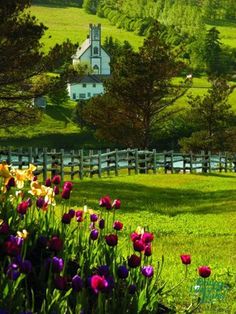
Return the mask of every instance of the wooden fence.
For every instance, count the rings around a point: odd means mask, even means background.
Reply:
[[[86,176],[92,177],[97,174],[100,177],[105,174],[109,176],[113,174],[117,176],[122,169],[126,169],[128,174],[135,173],[156,173],[160,172],[169,173],[175,173],[179,172],[186,173],[203,172],[205,173],[215,171],[223,172],[232,171],[236,172],[236,154],[223,153],[215,154],[202,152],[198,154],[188,153],[178,153],[171,151],[157,152],[155,149],[151,150],[144,150],[132,149],[120,150],[116,149],[112,151],[110,149],[104,150],[73,150],[69,152],[63,149],[59,150],[43,148],[43,149],[34,148],[22,149],[17,150],[7,149],[0,149],[0,162],[5,161],[11,165],[22,169],[27,168],[30,163],[37,166],[36,175],[42,175],[44,180],[50,175],[60,174],[63,180],[65,175],[69,175],[72,181],[76,176],[82,179]]]

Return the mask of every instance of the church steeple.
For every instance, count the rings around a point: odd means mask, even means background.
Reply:
[[[91,53],[90,57],[91,59],[91,64],[94,74],[101,74],[101,24],[96,25],[90,24],[90,34],[89,38],[91,46]]]

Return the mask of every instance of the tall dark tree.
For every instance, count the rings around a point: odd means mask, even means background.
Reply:
[[[180,140],[180,144],[185,151],[198,151],[202,150],[209,151],[214,151],[227,149],[225,139],[230,127],[233,125],[234,114],[230,104],[228,104],[228,97],[235,87],[229,86],[226,80],[218,78],[210,81],[212,85],[205,96],[190,97],[189,104],[191,107],[188,117],[192,122],[195,127],[195,132],[192,133],[191,137]]]
[[[65,71],[53,76],[46,74],[60,68],[68,56],[76,48],[69,41],[60,46],[53,48],[46,56],[42,51],[41,38],[45,32],[46,28],[42,23],[38,23],[35,17],[31,16],[29,11],[24,10],[30,7],[31,0],[11,0],[5,1],[1,0],[0,3],[0,95],[0,123],[1,127],[31,122],[37,120],[38,114],[37,109],[31,106],[32,99],[43,95],[65,83],[64,77]]]
[[[138,53],[128,48],[124,53],[117,61],[114,67],[111,79],[106,82],[106,95],[92,99],[88,104],[85,111],[87,121],[95,127],[97,134],[102,135],[103,139],[108,139],[113,142],[119,143],[123,145],[146,147],[151,146],[152,132],[155,125],[161,123],[166,117],[170,115],[170,110],[167,110],[174,102],[186,92],[187,88],[187,83],[180,86],[174,86],[171,82],[172,78],[177,75],[182,67],[182,64],[178,63],[172,53],[170,47],[163,41],[161,34],[158,23],[152,30]],[[111,138],[111,127],[114,131],[113,138]],[[122,133],[127,134],[123,139]]]
[[[207,32],[205,40],[204,49],[204,58],[206,63],[206,67],[208,74],[212,75],[220,74],[222,71],[222,59],[221,61],[222,54],[220,38],[219,39],[220,32],[214,27]]]

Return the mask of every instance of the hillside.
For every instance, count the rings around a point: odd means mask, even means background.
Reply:
[[[76,43],[80,43],[84,41],[88,35],[89,29],[89,24],[92,23],[96,24],[101,23],[102,25],[102,40],[104,41],[107,36],[111,36],[115,39],[117,39],[122,42],[126,40],[130,42],[133,47],[137,49],[138,47],[142,45],[143,37],[138,36],[131,32],[126,31],[122,29],[119,29],[111,25],[107,19],[100,18],[95,15],[87,14],[83,9],[75,7],[60,7],[45,5],[43,6],[35,5],[31,7],[30,11],[37,17],[39,21],[43,22],[48,28],[43,38],[43,42],[45,46],[46,51],[56,43],[60,43],[69,38],[72,42]]]

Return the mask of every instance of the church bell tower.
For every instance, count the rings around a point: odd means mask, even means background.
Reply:
[[[101,30],[101,24],[96,25],[90,24],[90,36],[89,36],[91,47],[91,53],[90,57],[91,61],[91,67],[94,74],[101,74]]]

